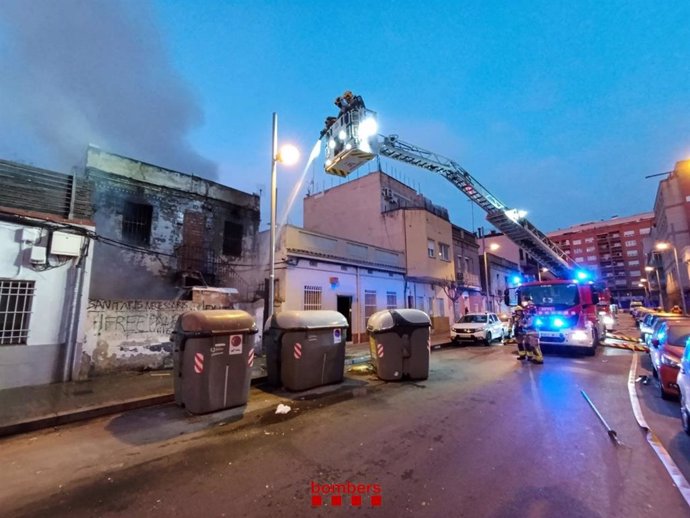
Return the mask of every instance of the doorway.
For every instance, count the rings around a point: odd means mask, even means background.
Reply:
[[[353,297],[349,296],[337,295],[337,311],[343,315],[347,319],[348,325],[346,341],[352,341],[352,303]]]

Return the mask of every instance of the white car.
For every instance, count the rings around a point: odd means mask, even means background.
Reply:
[[[506,335],[502,322],[495,313],[468,313],[459,319],[451,328],[450,335],[453,342],[469,341],[476,342],[482,342],[486,345],[490,345],[493,340],[503,340]]]
[[[683,354],[681,358],[680,367],[676,382],[678,386],[680,393],[681,418],[684,431],[690,436],[690,347],[686,346]]]

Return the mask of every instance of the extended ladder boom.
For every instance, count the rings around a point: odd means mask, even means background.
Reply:
[[[386,137],[379,137],[378,153],[383,156],[410,164],[439,174],[452,183],[471,200],[487,212],[487,220],[500,230],[510,239],[529,253],[558,277],[571,277],[578,265],[559,248],[556,244],[540,231],[515,209],[510,209],[489,192],[484,186],[453,160],[402,141],[393,135]]]
[[[527,220],[522,212],[508,207],[494,196],[455,161],[398,139],[397,134],[386,137],[376,134],[376,114],[362,106],[345,111],[337,118],[331,117],[326,120],[326,125],[319,138],[326,140],[326,153],[325,170],[330,174],[345,177],[363,164],[374,158],[377,154],[437,173],[452,183],[472,201],[481,207],[487,214],[487,220],[559,278],[571,278],[577,269],[577,264],[552,241]]]

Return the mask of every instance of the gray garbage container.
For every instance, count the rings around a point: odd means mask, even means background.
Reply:
[[[238,310],[207,310],[186,312],[179,317],[172,338],[173,344],[174,386],[176,403],[194,414],[206,413],[246,404],[251,380],[251,369],[254,358],[253,344],[248,340],[248,336],[258,332],[254,319],[246,312]]]
[[[348,323],[344,316],[336,311],[322,310],[307,310],[303,311],[285,311],[275,314],[267,323],[264,333],[263,344],[266,355],[268,380],[275,386],[283,386],[289,390],[298,391],[332,383],[342,382],[344,375],[345,345]]]
[[[422,311],[414,309],[397,309],[380,311],[370,316],[367,325],[371,356],[379,378],[386,381],[400,380],[404,377],[415,380],[423,380],[428,378],[429,370],[430,346],[430,328],[431,324],[429,316]]]

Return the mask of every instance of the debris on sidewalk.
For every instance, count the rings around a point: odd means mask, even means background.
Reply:
[[[283,405],[282,403],[278,405],[276,409],[275,414],[286,414],[290,412],[291,411],[291,407],[287,405]]]

